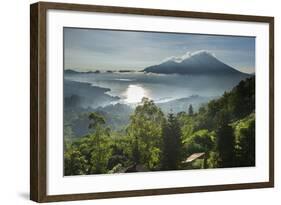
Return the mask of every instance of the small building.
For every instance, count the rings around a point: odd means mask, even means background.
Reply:
[[[206,157],[205,152],[200,152],[202,153],[194,153],[188,157],[187,156],[186,160],[182,161],[183,164],[188,168],[206,168]]]

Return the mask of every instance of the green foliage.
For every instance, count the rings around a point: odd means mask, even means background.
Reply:
[[[103,117],[95,113],[90,113],[89,118],[90,122],[89,127],[90,133],[86,136],[73,142],[65,151],[64,155],[65,161],[65,175],[86,174],[96,174],[103,173],[107,172],[107,165],[109,158],[111,154],[111,150],[109,148],[109,128],[104,127],[105,123]]]
[[[118,164],[111,169],[108,173],[110,174],[114,173],[118,173],[118,172],[122,171],[123,167],[122,168],[122,164],[118,163],[120,164]]]
[[[230,122],[233,122],[242,118],[254,112],[255,108],[255,79],[256,78],[252,77],[242,81],[235,87],[229,92],[225,92],[222,97],[218,99],[210,101],[206,107],[207,108],[199,108],[199,115],[195,118],[196,124],[196,129],[206,129],[213,130],[217,129],[221,122],[221,117],[222,113],[227,113]]]
[[[146,98],[143,98],[141,104],[137,106],[133,114],[130,118],[130,123],[127,129],[127,133],[130,138],[130,145],[128,145],[132,147],[130,154],[132,158],[131,159],[134,163],[139,164],[139,163],[145,165],[149,169],[155,169],[159,166],[160,162],[161,151],[160,149],[162,142],[162,125],[164,121],[164,115],[162,111],[154,103],[154,102]]]
[[[78,175],[85,174],[87,169],[87,162],[85,158],[78,149],[74,148],[69,148],[66,153],[65,151],[64,158],[64,175]]]
[[[209,154],[209,158],[207,160],[207,164],[209,168],[215,168],[219,167],[219,163],[218,165],[219,159],[219,155],[217,151],[210,151]]]
[[[100,115],[96,113],[90,113],[89,118],[90,122],[89,127],[89,129],[95,129],[100,126],[105,124],[105,119]]]
[[[253,113],[244,118],[233,123],[232,125],[234,128],[235,138],[236,162],[236,166],[242,167],[243,166],[254,166],[255,164],[255,114]]]
[[[124,167],[129,166],[130,164],[129,160],[130,156],[129,155],[131,152],[131,147],[129,146],[130,140],[128,136],[123,132],[111,132],[111,138],[110,136],[111,141],[110,146],[111,151],[111,155],[108,162],[108,169],[114,169],[115,166],[119,164],[120,165]]]
[[[221,98],[211,101],[206,105],[200,107],[198,112],[191,116],[183,113],[179,113],[178,117],[181,124],[182,138],[186,147],[185,152],[187,156],[193,153],[204,151],[202,147],[193,141],[195,133],[203,131],[214,133],[212,140],[214,144],[213,149],[207,149],[207,163],[209,167],[222,167],[245,166],[253,166],[255,159],[255,148],[254,115],[253,113],[255,108],[255,79],[252,77],[241,82],[229,92],[225,92]],[[204,138],[204,142],[208,143],[208,138]],[[246,116],[252,116],[250,121]]]
[[[185,113],[178,113],[177,118],[181,129],[181,133],[182,137],[181,138],[183,142],[187,140],[194,132],[195,131],[194,128],[195,127],[194,116],[192,117]]]
[[[215,134],[214,132],[210,132],[207,130],[201,130],[194,132],[190,137],[184,140],[185,148],[186,152],[185,153],[186,156],[188,156],[195,153],[200,153],[204,152],[204,155],[203,168],[207,168],[208,167],[206,159],[207,160],[208,159],[210,152],[214,149],[215,143],[215,138],[216,140]],[[192,167],[194,168],[198,167],[197,165],[193,163]]]
[[[200,130],[193,133],[189,138],[184,141],[184,143],[186,146],[187,147],[186,150],[188,150],[188,154],[203,152],[208,152],[213,149],[214,146],[215,134],[214,132],[209,132],[209,131],[205,129],[206,130]]]

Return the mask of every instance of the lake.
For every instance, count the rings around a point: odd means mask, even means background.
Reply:
[[[200,75],[202,76],[194,75],[162,74],[156,74],[140,72],[128,72],[124,73],[115,72],[111,73],[92,73],[70,74],[64,74],[64,79],[84,83],[89,83],[93,86],[111,89],[105,93],[112,96],[117,96],[121,99],[117,101],[119,102],[127,104],[134,104],[140,102],[143,97],[147,97],[153,100],[157,103],[162,103],[177,99],[189,97],[195,95],[209,97],[220,96],[226,91],[230,90],[242,80],[245,76],[209,76]]]

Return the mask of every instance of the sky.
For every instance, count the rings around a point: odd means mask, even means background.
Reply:
[[[98,70],[102,71],[111,70],[141,70],[149,66],[159,64],[169,59],[182,58],[197,51],[207,51],[211,53],[218,59],[241,72],[250,73],[255,73],[255,37],[209,35],[169,33],[129,31],[105,30],[98,29],[64,28],[64,69],[71,69],[79,71],[93,71]]]

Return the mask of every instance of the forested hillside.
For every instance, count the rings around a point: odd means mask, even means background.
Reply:
[[[128,123],[120,129],[110,129],[107,122],[109,113],[95,112],[84,113],[88,119],[82,122],[88,129],[88,133],[84,134],[78,138],[71,136],[71,131],[65,130],[64,137],[64,175],[100,174],[111,173],[146,171],[179,170],[187,169],[255,166],[255,78],[252,77],[242,81],[229,92],[225,92],[220,98],[211,101],[205,105],[200,107],[196,112],[190,104],[186,112],[165,114],[152,100],[145,98],[142,101],[132,112]],[[202,157],[192,161],[187,161],[188,157],[199,153]]]

